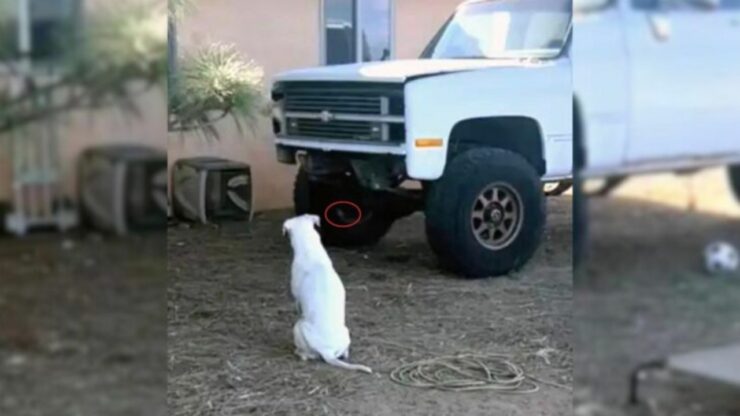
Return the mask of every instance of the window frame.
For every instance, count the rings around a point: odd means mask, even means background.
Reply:
[[[366,0],[351,0],[352,2],[355,27],[354,26],[355,38],[355,61],[347,64],[352,64],[363,63],[364,47],[361,34],[364,26],[362,18],[362,8],[358,7],[360,2]],[[326,0],[320,0],[319,26],[320,36],[319,59],[320,65],[324,66],[328,66],[327,51],[327,35]],[[390,54],[388,60],[394,60],[396,57],[396,14],[397,0],[388,0],[390,5],[390,14],[389,18],[390,24],[389,32],[390,42]]]
[[[15,15],[13,19],[16,21],[16,37],[17,57],[0,63],[0,74],[11,74],[15,72],[30,73],[47,73],[54,72],[54,68],[58,66],[54,60],[42,60],[34,63],[33,56],[33,35],[32,0],[9,0],[15,2],[16,6]],[[85,0],[74,0],[76,3],[76,15],[75,20],[80,25],[84,24],[83,19],[86,4]]]

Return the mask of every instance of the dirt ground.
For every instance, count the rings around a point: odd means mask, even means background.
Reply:
[[[647,177],[629,181],[612,198],[591,200],[592,232],[590,259],[585,272],[577,278],[575,308],[577,415],[740,415],[740,394],[723,386],[659,371],[645,381],[642,393],[644,404],[636,408],[625,406],[629,373],[637,364],[671,355],[740,341],[740,275],[729,277],[711,277],[702,271],[702,251],[707,243],[724,239],[740,247],[740,207],[731,196],[724,171],[714,170],[685,178],[668,175]]]
[[[577,283],[573,306],[570,260],[570,198],[551,199],[546,243],[531,264],[517,275],[504,279],[464,281],[439,271],[423,236],[423,217],[416,216],[400,222],[378,247],[360,251],[330,250],[348,291],[348,318],[353,337],[353,360],[373,366],[375,376],[343,372],[318,363],[300,363],[292,354],[290,328],[295,318],[288,294],[289,246],[280,233],[280,222],[288,213],[261,214],[252,224],[227,224],[220,227],[172,227],[168,238],[170,287],[167,295],[169,328],[165,341],[165,245],[161,236],[113,240],[89,234],[63,238],[41,234],[26,240],[0,239],[0,414],[17,416],[260,415],[346,414],[373,415],[572,415],[571,391],[547,385],[534,395],[512,396],[483,393],[444,393],[403,388],[390,382],[387,374],[399,364],[419,359],[463,352],[510,353],[532,376],[571,387],[575,350],[576,415],[739,415],[738,392],[690,378],[659,372],[645,380],[642,394],[646,404],[635,408],[624,406],[629,372],[639,362],[740,340],[740,277],[709,277],[701,269],[701,251],[707,242],[723,238],[740,246],[740,209],[730,195],[723,172],[710,171],[689,179],[659,176],[630,181],[612,198],[591,201],[593,230],[590,261]],[[162,401],[169,372],[168,413]],[[694,204],[688,184],[693,184]]]
[[[167,281],[166,276],[164,233],[157,235],[112,240],[93,235],[58,236],[53,234],[38,234],[23,240],[0,236],[0,416],[162,416],[166,414],[166,364],[164,305]]]
[[[287,211],[260,215],[250,225],[232,224],[219,227],[172,227],[169,233],[169,267],[171,282],[168,295],[169,403],[171,415],[408,415],[522,415],[572,415],[572,334],[571,197],[550,199],[549,225],[543,247],[525,270],[508,278],[468,281],[440,272],[425,239],[421,214],[399,222],[378,246],[363,250],[331,249],[330,254],[347,290],[348,325],[352,333],[352,360],[372,367],[376,374],[368,375],[335,369],[319,362],[300,362],[293,354],[291,329],[296,317],[289,295],[290,245],[281,234],[281,223],[288,215]],[[422,390],[396,385],[389,378],[390,371],[404,363],[438,356],[465,353],[507,353],[531,375],[552,384],[542,384],[540,391],[529,395],[508,395],[489,392],[454,393]]]

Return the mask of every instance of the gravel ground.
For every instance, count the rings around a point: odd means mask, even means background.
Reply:
[[[167,353],[164,349],[165,247],[163,237],[152,236],[110,241],[90,234],[65,238],[40,234],[27,240],[0,238],[0,414],[27,416],[165,415],[165,371],[169,376],[169,415],[317,414],[388,415],[572,415],[573,354],[575,349],[576,415],[740,415],[737,393],[713,384],[659,371],[644,382],[642,407],[624,406],[629,372],[636,364],[668,354],[711,347],[740,339],[740,278],[710,278],[701,269],[701,250],[707,242],[722,238],[740,245],[740,211],[728,192],[722,172],[710,171],[689,179],[661,176],[630,181],[611,198],[592,201],[593,233],[590,261],[577,283],[573,310],[570,258],[570,197],[550,199],[549,225],[545,243],[530,265],[516,275],[501,279],[466,281],[439,271],[423,236],[423,217],[415,216],[398,223],[388,237],[371,250],[330,250],[348,292],[348,318],[353,337],[353,360],[374,367],[375,376],[344,372],[319,363],[301,363],[292,354],[290,328],[295,318],[288,295],[290,248],[279,232],[285,212],[262,214],[251,224],[226,224],[220,227],[172,226],[168,236],[169,270]],[[563,389],[544,383],[537,394],[517,396],[483,393],[444,393],[400,387],[388,379],[389,372],[404,362],[462,352],[510,354],[532,377],[567,386]]]

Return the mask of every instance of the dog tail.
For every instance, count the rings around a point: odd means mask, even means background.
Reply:
[[[335,357],[331,356],[325,356],[321,355],[324,361],[333,366],[345,369],[364,372],[364,373],[371,374],[373,373],[372,369],[366,366],[357,364],[353,364],[345,362]]]

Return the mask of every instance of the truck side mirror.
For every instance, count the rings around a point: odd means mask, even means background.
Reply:
[[[648,15],[649,24],[653,35],[658,41],[663,42],[668,40],[671,36],[672,31],[672,27],[671,22],[669,18],[666,14],[658,12]]]

